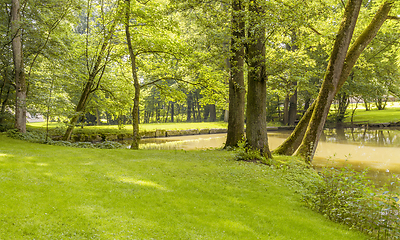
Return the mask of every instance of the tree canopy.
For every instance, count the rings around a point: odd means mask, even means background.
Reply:
[[[64,122],[67,128],[63,140],[69,139],[75,125],[100,124],[105,120],[110,124],[133,124],[136,131],[140,122],[215,121],[229,121],[227,145],[234,148],[245,135],[245,121],[247,144],[270,157],[266,128],[267,121],[278,121],[286,125],[293,125],[300,121],[294,136],[274,152],[292,155],[301,143],[299,155],[310,156],[318,141],[318,133],[314,131],[324,125],[331,102],[338,103],[336,120],[341,121],[351,98],[367,103],[374,103],[382,109],[390,96],[399,96],[400,28],[400,2],[392,0],[353,0],[345,1],[321,0],[317,1],[285,0],[261,1],[235,0],[208,1],[196,0],[185,1],[177,0],[91,0],[33,1],[3,0],[0,18],[1,37],[0,42],[0,131],[14,126],[25,132],[26,113],[48,116],[50,120]],[[323,104],[325,109],[320,119],[315,113]],[[326,102],[320,102],[324,93],[330,95]],[[332,82],[327,82],[332,74]]]

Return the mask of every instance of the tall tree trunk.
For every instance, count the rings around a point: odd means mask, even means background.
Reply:
[[[248,33],[250,41],[248,49],[249,68],[248,75],[247,109],[246,114],[247,120],[246,133],[247,143],[252,149],[259,150],[262,154],[268,158],[272,157],[271,153],[269,149],[267,133],[266,112],[266,89],[267,77],[265,67],[265,27],[263,24],[251,25]],[[254,1],[250,3],[249,8],[250,12],[257,16],[262,15],[262,9],[259,5],[259,1]]]
[[[193,105],[192,97],[192,93],[190,92],[187,96],[187,122],[190,122],[191,121],[192,113],[192,103]]]
[[[63,137],[64,142],[65,141],[69,140],[75,127],[75,125],[80,117],[84,114],[84,110],[86,106],[87,101],[89,97],[91,89],[93,84],[94,78],[93,74],[89,74],[89,79],[86,84],[84,90],[81,95],[80,99],[75,109],[75,113],[72,118],[71,118],[67,129]]]
[[[283,125],[288,125],[289,121],[289,107],[290,97],[288,92],[285,97],[283,113]]]
[[[289,117],[288,125],[293,126],[294,126],[297,119],[297,95],[298,97],[297,90],[297,86],[296,87],[294,94],[290,97],[289,104],[289,109],[288,113]],[[297,84],[297,81],[295,84],[296,86]]]
[[[362,52],[365,48],[372,40],[376,35],[383,24],[386,20],[391,9],[393,5],[393,1],[386,1],[380,8],[369,25],[357,39],[352,46],[347,54],[340,78],[338,88],[336,89],[336,93],[340,90],[349,76],[357,60]],[[300,143],[303,138],[314,108],[315,106],[315,100],[311,107],[306,112],[295,129],[292,133],[273,153],[284,155],[292,155],[299,147]],[[366,103],[365,98],[363,103]]]
[[[9,82],[7,71],[7,69],[4,69],[4,72],[2,72],[3,78],[3,82],[0,93],[0,101],[1,105],[0,116],[0,125],[2,124],[5,116],[5,114],[7,103],[9,99],[11,86],[6,82]],[[3,101],[3,94],[6,90],[6,93]]]
[[[96,108],[96,122],[97,126],[100,126],[101,124],[100,114],[98,108]]]
[[[229,90],[229,109],[225,113],[224,120],[229,122],[228,123],[227,139],[224,147],[234,147],[238,145],[238,142],[242,140],[244,136],[244,121],[245,99],[244,70],[244,51],[243,40],[245,37],[245,24],[243,14],[245,7],[242,0],[232,0],[232,23],[231,50],[230,67]]]
[[[2,101],[1,102],[0,119],[0,125],[2,124],[5,116],[6,108],[7,104],[10,94],[10,88],[12,87],[8,86],[7,92],[4,100]]]
[[[173,102],[171,102],[171,121],[173,124],[174,120],[174,116],[175,112],[174,111],[174,107],[175,103]]]
[[[125,0],[126,5],[125,8],[125,31],[128,49],[131,62],[131,66],[132,76],[134,83],[135,94],[134,97],[134,105],[132,111],[132,120],[133,132],[131,148],[136,150],[139,149],[140,134],[139,133],[139,112],[140,90],[140,84],[137,75],[136,60],[136,56],[134,53],[131,40],[130,29],[130,25],[129,27],[131,9],[130,0]]]
[[[26,101],[27,89],[24,70],[23,52],[22,41],[22,29],[20,29],[21,24],[20,23],[21,19],[20,6],[20,0],[12,0],[11,25],[11,32],[13,37],[12,42],[12,47],[14,66],[14,78],[16,89],[15,115],[15,127],[21,132],[26,133]]]
[[[347,53],[353,33],[358,17],[362,2],[362,0],[349,0],[346,6],[344,15],[334,46],[325,76],[319,95],[316,100],[316,104],[305,135],[296,155],[306,158],[307,163],[311,161],[313,157],[329,111],[331,103],[335,95],[338,88],[340,78]]]
[[[203,120],[204,121],[206,122],[208,120],[210,112],[210,105],[207,105],[204,107]]]
[[[211,104],[210,107],[209,112],[210,110],[210,122],[215,122],[217,120],[216,117],[216,108],[215,104]]]
[[[165,123],[166,123],[168,119],[168,115],[170,110],[170,106],[171,102],[168,102],[167,105],[167,110],[165,111],[164,122]]]

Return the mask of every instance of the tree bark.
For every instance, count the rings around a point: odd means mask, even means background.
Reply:
[[[209,112],[210,110],[210,122],[215,122],[216,120],[216,108],[215,104],[211,104],[210,107]]]
[[[173,124],[174,120],[174,113],[175,115],[174,108],[174,104],[175,106],[174,102],[171,102],[171,121]]]
[[[23,52],[22,41],[22,31],[20,23],[21,19],[20,6],[20,0],[12,0],[11,21],[11,32],[13,37],[12,42],[12,47],[14,67],[14,78],[16,89],[15,115],[15,128],[22,133],[26,133],[26,101],[27,89],[24,70]]]
[[[0,101],[1,105],[0,112],[0,125],[2,124],[5,117],[6,108],[10,95],[11,85],[6,83],[10,82],[8,77],[7,70],[5,67],[4,72],[2,72],[3,78],[3,82],[0,93]],[[4,93],[6,92],[4,99],[3,101],[3,93]]]
[[[328,114],[329,112],[330,106],[338,88],[340,78],[347,53],[353,33],[358,17],[362,2],[362,0],[349,0],[346,6],[344,15],[334,46],[325,76],[319,95],[316,100],[316,104],[305,135],[301,144],[297,152],[297,155],[305,158],[307,162],[311,162],[313,157]]]
[[[192,113],[192,103],[193,105],[192,101],[193,103],[192,98],[192,94],[190,91],[187,95],[187,122],[190,122],[191,121]]]
[[[229,109],[223,119],[228,121],[227,141],[226,139],[225,147],[236,147],[238,144],[244,137],[244,121],[245,99],[244,70],[244,51],[243,40],[245,37],[245,24],[243,14],[245,7],[241,0],[233,0],[232,5],[231,50],[230,67],[229,90]]]
[[[7,91],[4,101],[1,101],[0,119],[0,126],[3,123],[5,115],[7,103],[10,95],[10,88],[11,88],[9,85]]]
[[[300,120],[295,129],[287,139],[277,148],[272,152],[275,154],[282,155],[286,155],[290,156],[291,155],[297,150],[301,143],[308,126],[310,120],[315,106],[315,100],[314,102],[307,110],[303,116]]]
[[[128,49],[131,62],[132,77],[134,81],[134,87],[135,91],[134,100],[134,105],[132,111],[132,120],[133,132],[131,148],[135,150],[139,149],[140,134],[139,133],[139,112],[140,90],[140,84],[137,76],[136,63],[136,56],[134,53],[131,40],[130,29],[129,25],[131,9],[130,0],[125,0],[126,5],[125,8],[125,30]]]
[[[290,97],[289,102],[289,109],[288,114],[289,116],[288,125],[293,126],[294,126],[297,119],[297,95],[298,97],[297,90],[297,86],[296,87],[294,94]],[[295,84],[296,86],[297,84],[297,81]]]
[[[290,101],[289,93],[287,93],[285,97],[283,113],[283,125],[288,125],[289,121],[289,99]]]
[[[248,59],[249,63],[248,80],[247,107],[246,115],[247,119],[246,134],[247,143],[250,148],[260,151],[265,157],[270,158],[272,157],[271,153],[269,149],[267,133],[266,110],[266,88],[267,78],[265,66],[265,27],[263,24],[251,25],[248,33],[250,41],[248,48]],[[258,0],[250,3],[249,8],[250,12],[257,16],[262,15],[262,9],[259,5]]]
[[[380,8],[373,19],[369,25],[357,39],[348,52],[346,58],[342,71],[339,82],[338,88],[336,89],[336,93],[340,90],[349,76],[357,60],[362,52],[368,44],[372,41],[387,18],[390,11],[393,5],[393,1],[386,1]],[[284,155],[292,155],[298,148],[303,138],[314,108],[315,106],[315,101],[310,108],[306,112],[295,129],[292,133],[290,137],[285,140],[273,153]],[[368,109],[367,104],[366,104],[366,108]],[[364,98],[364,100],[365,104],[366,102]]]

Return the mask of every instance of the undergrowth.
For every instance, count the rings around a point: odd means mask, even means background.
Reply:
[[[362,232],[366,233],[378,239],[400,239],[400,206],[399,197],[396,192],[399,182],[399,176],[393,176],[391,180],[386,186],[377,188],[367,175],[368,169],[360,173],[348,166],[340,169],[330,168],[325,168],[319,173],[323,180],[322,184],[315,185],[315,191],[305,195],[305,202],[311,208],[323,214],[333,221],[343,223]]]
[[[55,141],[50,138],[46,138],[46,133],[39,131],[27,131],[27,133],[22,133],[15,129],[10,129],[12,130],[7,131],[7,135],[12,138],[37,143],[47,144],[51,145],[71,147],[80,148],[88,148],[111,149],[115,149],[124,148],[124,146],[117,142],[109,141],[105,141],[97,143],[87,142],[76,142],[74,143],[66,141]]]

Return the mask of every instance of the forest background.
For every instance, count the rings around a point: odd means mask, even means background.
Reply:
[[[2,0],[0,53],[0,97],[1,103],[0,126],[3,131],[14,126],[22,132],[26,131],[26,113],[42,115],[67,124],[64,140],[68,140],[77,123],[100,125],[105,118],[108,124],[133,124],[134,139],[138,139],[139,123],[225,120],[229,122],[227,146],[236,146],[246,133],[249,145],[270,157],[266,129],[266,121],[279,121],[286,125],[294,125],[304,116],[292,138],[296,140],[278,148],[277,153],[291,155],[299,148],[298,155],[312,157],[317,142],[319,124],[324,124],[328,113],[323,113],[320,120],[313,109],[325,109],[334,102],[336,111],[331,117],[334,121],[342,122],[350,102],[362,102],[368,110],[371,103],[384,110],[386,102],[399,96],[399,1],[365,0],[275,1],[202,1],[154,0],[142,1],[118,0],[8,1]],[[318,96],[329,96],[325,104],[315,104],[323,100]],[[324,92],[325,83],[334,87]]]

